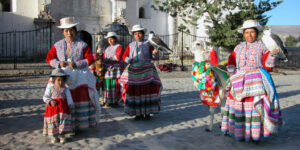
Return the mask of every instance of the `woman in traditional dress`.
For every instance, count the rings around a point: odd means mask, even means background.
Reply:
[[[281,123],[281,113],[278,99],[274,84],[268,71],[272,69],[275,65],[275,58],[279,51],[278,49],[268,50],[262,42],[257,39],[258,32],[262,30],[262,26],[254,20],[247,20],[238,31],[243,34],[243,36],[246,41],[237,45],[231,55],[229,56],[227,69],[230,74],[230,82],[229,91],[225,107],[225,111],[222,122],[222,126],[221,128],[224,133],[234,137],[236,140],[255,141],[259,141],[261,136],[265,137],[278,134],[278,129]]]
[[[158,57],[158,51],[151,46],[148,40],[144,40],[144,36],[147,30],[140,25],[134,25],[131,31],[133,35],[135,41],[131,42],[127,47],[122,57],[123,61],[129,64],[125,69],[120,79],[120,83],[123,88],[122,93],[122,97],[125,104],[124,111],[128,114],[132,116],[136,116],[136,119],[145,118],[150,118],[150,114],[158,113],[160,110],[162,84],[159,77],[155,67],[151,60]]]
[[[55,43],[48,53],[46,59],[49,65],[55,68],[62,68],[69,77],[67,84],[71,92],[72,97],[74,102],[74,106],[72,116],[74,120],[75,132],[86,129],[90,127],[94,127],[99,119],[100,113],[100,106],[98,100],[98,95],[97,91],[95,87],[96,83],[95,77],[93,75],[89,70],[88,66],[93,63],[93,59],[92,52],[88,45],[80,39],[75,38],[76,32],[76,26],[77,24],[74,17],[65,17],[60,20],[60,25],[58,28],[62,29],[63,39]]]
[[[121,77],[122,70],[121,66],[122,66],[121,62],[121,57],[123,52],[123,48],[120,44],[116,44],[117,36],[118,35],[114,32],[108,32],[107,36],[106,37],[108,41],[109,45],[105,50],[103,54],[104,68],[105,73],[104,74],[104,105],[105,103],[108,107],[109,106],[117,105],[119,100],[121,99],[121,89],[118,79],[119,81],[120,75]]]

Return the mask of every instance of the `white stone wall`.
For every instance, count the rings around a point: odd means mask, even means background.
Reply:
[[[153,0],[127,0],[126,9],[126,16],[128,19],[129,23],[131,27],[136,24],[142,24],[146,29],[147,27],[148,31],[147,33],[152,30],[153,31],[157,34],[162,35],[167,35],[168,33],[168,15],[169,14],[157,11],[156,11],[150,7],[154,4],[152,1]],[[145,18],[139,18],[138,13],[138,11],[140,7],[144,7],[145,9]]]
[[[34,29],[33,19],[37,17],[39,12],[39,0],[12,0],[12,12],[0,12],[0,33],[5,32],[16,30],[29,30]]]
[[[102,26],[106,24],[111,23],[111,1],[109,0],[52,0],[50,6],[50,10],[51,14],[56,21],[55,27],[59,25],[59,20],[64,17],[68,16],[72,16],[76,18],[76,21],[80,22],[80,23],[77,27],[78,30],[84,30],[92,34],[99,32],[100,32]],[[55,41],[59,40],[62,36],[60,29],[54,28],[54,35]]]
[[[117,14],[115,15],[120,16],[122,15],[122,10],[124,14],[126,10],[126,1],[128,0],[117,0]]]

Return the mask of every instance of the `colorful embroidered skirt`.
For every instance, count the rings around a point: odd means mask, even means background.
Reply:
[[[123,87],[122,96],[123,100],[125,103],[124,110],[127,114],[132,115],[136,115],[136,116],[152,114],[157,113],[160,111],[162,85],[160,79],[156,70],[155,66],[151,63],[141,62],[143,63],[135,63],[127,66],[124,71],[120,79],[120,83]]]
[[[267,135],[267,131],[262,130],[262,123],[260,114],[254,108],[254,106],[253,97],[247,98],[242,101],[235,101],[231,95],[229,95],[226,102],[225,109],[222,122],[222,126],[221,128],[222,132],[225,132],[232,136],[237,140],[244,140],[249,141],[250,139],[255,140],[259,140],[261,135],[263,133]]]
[[[118,102],[121,98],[121,87],[118,81],[120,79],[104,79],[104,103],[111,104],[117,104]]]
[[[137,62],[139,63],[134,63],[127,66],[123,72],[122,75],[119,80],[120,84],[137,85],[145,85],[149,83],[153,83],[159,85],[161,85],[161,81],[159,77],[156,69],[153,63],[149,62]]]
[[[229,135],[234,136],[236,140],[244,140],[248,141],[252,139],[256,141],[260,139],[261,136],[266,137],[277,134],[282,121],[280,108],[278,99],[274,84],[268,72],[263,69],[251,70],[253,71],[244,72],[244,74],[236,75],[231,77],[231,82],[232,88],[238,88],[236,89],[232,89],[228,95],[227,100],[225,106],[225,110],[222,121],[222,126],[221,128],[222,132],[228,133]],[[260,94],[261,90],[259,89],[255,89],[251,90],[250,86],[262,88],[263,86],[264,93]],[[238,81],[244,81],[239,83]],[[246,95],[248,97],[242,97]]]
[[[68,107],[67,100],[65,99],[60,98],[56,99],[53,99],[58,103],[54,106],[47,105],[46,110],[44,116],[44,120],[43,135],[47,135],[53,137],[55,137],[61,134],[62,134],[73,131],[72,120],[71,114]]]
[[[139,86],[125,85],[123,91],[123,100],[125,101],[124,112],[132,116],[133,115],[139,116],[144,115],[154,114],[159,112],[160,110],[161,99],[160,94],[161,87],[162,86],[151,83],[150,84],[144,85]]]
[[[95,108],[93,106],[89,97],[88,88],[88,86],[86,85],[82,85],[72,90],[71,91],[70,89],[74,104],[74,108],[72,110],[72,116],[74,123],[74,130],[76,131],[80,130],[84,130],[90,127],[94,127],[96,124],[95,112]]]
[[[105,71],[104,78],[116,79],[120,78],[120,77],[122,73],[121,63],[111,63],[109,64],[105,64]]]

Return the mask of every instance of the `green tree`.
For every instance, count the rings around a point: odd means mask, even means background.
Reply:
[[[295,47],[296,45],[296,38],[290,35],[286,38],[285,42],[285,46],[290,47]]]
[[[270,2],[270,0],[260,0],[258,4],[253,3],[255,0],[196,0],[154,0],[155,4],[154,9],[170,13],[171,16],[177,16],[181,18],[186,24],[197,25],[197,20],[207,14],[204,22],[211,23],[211,26],[207,26],[207,33],[209,36],[211,42],[209,43],[211,46],[222,47],[229,50],[233,50],[234,47],[243,40],[242,35],[237,33],[237,29],[242,26],[242,25],[245,20],[252,19],[258,20],[262,25],[265,25],[270,17],[263,14],[277,7],[278,4],[282,3],[282,0]]]

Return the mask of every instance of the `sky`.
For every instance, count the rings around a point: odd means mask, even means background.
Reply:
[[[267,16],[271,16],[271,17],[268,22],[267,25],[300,25],[300,0],[283,0],[283,2],[274,9],[270,11],[265,13]],[[256,0],[258,1],[260,0]]]

